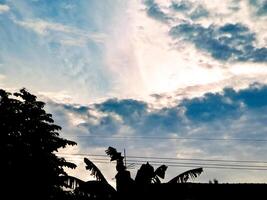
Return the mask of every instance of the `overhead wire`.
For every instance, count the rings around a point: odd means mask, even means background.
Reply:
[[[189,158],[182,158],[164,157],[144,156],[141,156],[127,155],[127,158],[132,158],[147,159],[164,160],[169,160],[186,161],[195,161],[212,162],[226,162],[243,163],[258,163],[267,164],[267,161],[253,160],[235,160],[217,159],[207,159]],[[59,155],[65,155],[76,156],[101,157],[108,157],[107,155],[101,154],[95,154],[77,153],[56,153]]]
[[[178,167],[182,168],[195,167],[201,167],[211,169],[220,169],[237,170],[247,170],[262,171],[266,171],[267,169],[267,168],[257,168],[241,167],[235,167],[219,166],[207,166],[203,167],[202,165],[190,165],[176,164],[173,164],[169,165],[166,166],[170,167]],[[112,163],[105,161],[97,161],[91,160],[96,164],[114,164],[116,163]],[[129,163],[129,165],[130,165],[134,164],[139,166],[143,164],[141,163]],[[162,164],[152,163],[155,166],[159,166]],[[68,160],[71,161],[76,161],[74,160]]]
[[[133,165],[141,165],[145,163],[146,162],[148,162],[153,165],[158,166],[163,164],[163,163],[170,167],[201,167],[211,169],[221,169],[240,170],[258,170],[260,171],[267,170],[267,166],[265,165],[261,165],[235,164],[212,163],[186,162],[180,162],[176,161],[176,162],[165,161],[149,160],[132,159],[128,159],[128,164]],[[101,164],[105,164],[112,163],[103,158],[92,158],[91,161],[95,163]],[[80,157],[75,156],[68,154],[70,155],[65,155],[67,158],[67,160],[75,161],[83,159]]]
[[[168,140],[195,140],[214,141],[232,141],[251,142],[267,142],[267,139],[262,139],[244,138],[216,138],[202,137],[204,138],[196,137],[165,137],[147,136],[112,136],[94,135],[72,135],[70,136],[83,137],[87,137],[105,139],[143,139]]]

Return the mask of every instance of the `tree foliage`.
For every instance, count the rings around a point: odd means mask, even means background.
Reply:
[[[4,172],[6,177],[5,182],[6,192],[12,195],[12,191],[19,191],[20,195],[24,195],[28,197],[34,197],[38,194],[37,199],[43,198],[44,199],[53,199],[63,194],[62,186],[64,186],[64,181],[59,177],[67,175],[63,167],[76,168],[75,164],[68,162],[63,158],[58,157],[54,154],[59,148],[63,148],[69,145],[76,145],[76,143],[59,137],[59,132],[62,128],[55,124],[51,114],[47,113],[44,109],[45,103],[37,100],[37,98],[25,89],[21,89],[20,91],[12,94],[0,89],[0,149],[3,154],[1,168]]]

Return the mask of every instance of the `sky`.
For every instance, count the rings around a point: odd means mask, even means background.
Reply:
[[[128,155],[162,157],[190,159],[266,160],[266,142],[262,141],[267,139],[267,25],[267,0],[132,0],[128,1],[118,0],[0,0],[0,87],[10,91],[15,91],[24,87],[47,103],[46,109],[63,129],[61,135],[78,142],[78,146],[62,150],[74,162],[78,163],[78,168],[70,173],[85,180],[91,179],[89,172],[85,171],[82,157],[69,154],[104,154],[104,150],[110,145],[122,152],[125,148]],[[196,163],[204,166],[204,174],[194,181],[207,182],[215,178],[222,182],[267,182],[266,171],[254,170],[215,169],[205,168],[205,163]],[[97,163],[110,182],[114,185],[115,167],[109,163]],[[166,180],[190,168],[186,167],[181,168],[168,166]],[[138,168],[137,164],[131,171],[133,178]],[[187,139],[181,140],[178,138],[198,138],[197,140]],[[249,140],[231,140],[236,138]]]

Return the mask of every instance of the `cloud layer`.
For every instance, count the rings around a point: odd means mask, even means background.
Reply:
[[[265,142],[258,142],[253,140],[262,139],[266,139],[266,129],[265,125],[267,117],[267,85],[253,84],[249,88],[237,91],[230,88],[226,88],[220,93],[208,93],[201,97],[190,99],[184,99],[179,103],[170,107],[166,107],[159,109],[153,109],[151,105],[147,102],[130,99],[110,99],[101,103],[93,104],[89,106],[71,105],[67,105],[50,102],[47,107],[52,111],[57,122],[64,127],[64,136],[75,140],[79,143],[80,153],[88,153],[94,154],[95,149],[102,150],[99,154],[104,154],[104,149],[109,146],[113,146],[121,150],[125,147],[130,155],[187,158],[221,159],[244,160],[264,160],[266,147]],[[251,182],[263,181],[260,172],[252,178],[244,175],[242,170],[233,177],[229,177],[225,171],[206,169],[207,174],[218,177],[224,182]],[[245,139],[251,139],[251,141],[227,140],[223,141],[209,140],[218,138],[228,139],[234,138]],[[174,176],[178,169],[170,167],[170,172],[169,177]],[[178,138],[201,138],[204,140],[181,140]],[[207,176],[200,179],[207,182]],[[168,139],[156,139],[158,138],[170,138]]]

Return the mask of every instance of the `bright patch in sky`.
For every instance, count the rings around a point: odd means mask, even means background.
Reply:
[[[0,86],[11,91],[24,87],[39,95],[49,103],[48,107],[67,135],[82,143],[77,152],[94,151],[98,153],[111,145],[108,141],[101,142],[94,140],[87,143],[80,138],[72,135],[79,134],[88,135],[92,134],[141,136],[145,135],[175,137],[189,137],[266,138],[266,131],[264,123],[266,106],[267,62],[267,0],[135,0],[131,1],[113,0],[46,1],[36,0],[0,0]],[[248,143],[220,144],[207,145],[194,142],[174,142],[166,141],[156,147],[150,142],[123,141],[113,144],[119,148],[128,147],[129,151],[139,149],[136,153],[145,152],[149,155],[158,154],[168,156],[217,158],[248,159],[265,159],[265,146]],[[203,178],[204,181],[218,177],[223,181],[235,182],[242,181],[267,181],[261,173],[252,173],[244,179],[242,172],[236,175],[236,179],[232,179],[222,171],[210,171],[210,175]],[[170,175],[175,175],[174,169]]]

